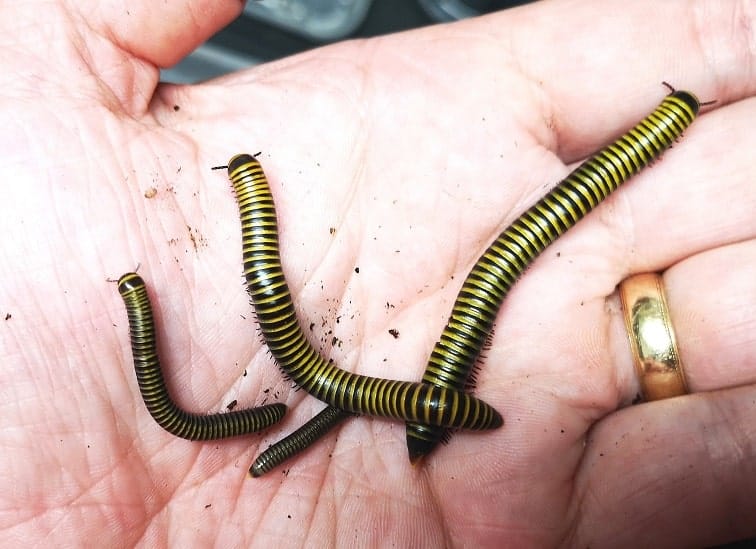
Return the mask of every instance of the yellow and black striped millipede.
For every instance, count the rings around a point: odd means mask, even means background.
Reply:
[[[170,396],[165,383],[157,351],[156,333],[151,305],[143,279],[137,273],[126,273],[118,281],[118,289],[126,308],[128,317],[132,352],[136,376],[143,401],[154,420],[163,428],[175,436],[190,440],[212,440],[233,437],[260,431],[274,424],[282,419],[287,409],[286,405],[277,403],[259,407],[209,415],[193,414],[178,407]]]
[[[600,203],[612,192],[656,158],[676,140],[697,116],[701,104],[695,95],[686,91],[677,91],[665,83],[671,92],[654,111],[618,139],[582,163],[548,193],[507,227],[478,260],[465,280],[440,339],[433,348],[423,378],[424,382],[451,389],[464,389],[486,339],[490,334],[499,309],[505,297],[517,279],[543,250]],[[408,422],[406,430],[409,459],[414,465],[444,440],[448,440],[449,430]]]
[[[384,417],[445,427],[477,430],[494,429],[504,424],[501,415],[488,404],[462,391],[416,382],[389,380],[350,373],[325,360],[309,343],[298,322],[288,286],[281,267],[276,212],[268,183],[259,161],[251,155],[241,154],[233,157],[228,164],[228,173],[235,192],[241,219],[244,275],[264,340],[277,363],[288,377],[310,394],[332,406],[346,412]]]
[[[456,389],[464,388],[485,341],[490,334],[496,316],[503,300],[515,281],[542,251],[628,179],[656,158],[677,139],[696,117],[701,104],[694,94],[684,91],[676,91],[666,84],[672,91],[653,112],[620,138],[584,162],[546,195],[501,233],[479,259],[464,282],[441,338],[432,352],[422,381]],[[302,450],[348,415],[326,409],[297,431],[260,455],[250,471],[257,477],[292,455]],[[412,423],[407,423],[407,442],[410,461],[415,464],[450,435],[447,429]]]

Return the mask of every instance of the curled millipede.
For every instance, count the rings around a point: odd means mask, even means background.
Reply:
[[[171,397],[166,386],[158,356],[155,325],[151,305],[144,281],[137,273],[125,273],[118,281],[118,290],[124,301],[129,321],[131,346],[136,376],[142,398],[148,411],[155,421],[164,429],[175,436],[190,440],[212,440],[233,437],[260,431],[274,424],[282,419],[287,409],[285,405],[281,403],[223,413],[203,415],[188,412],[177,406]]]

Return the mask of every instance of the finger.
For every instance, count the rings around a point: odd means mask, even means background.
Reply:
[[[603,219],[613,236],[614,245],[619,252],[617,264],[625,271],[619,273],[622,278],[629,273],[662,269],[693,254],[712,248],[756,237],[756,187],[752,183],[756,172],[752,160],[752,152],[756,144],[753,134],[753,123],[756,116],[756,99],[750,99],[703,116],[662,159],[623,188],[612,201],[613,211]]]
[[[711,546],[756,535],[756,510],[751,501],[756,484],[756,387],[751,386],[712,393],[654,402],[626,409],[611,415],[597,425],[587,442],[585,458],[577,477],[574,501],[577,526],[569,546]]]
[[[661,81],[668,81],[678,88],[692,90],[702,100],[717,99],[719,106],[756,93],[756,75],[753,70],[755,50],[749,46],[756,38],[756,4],[745,2],[726,3],[682,0],[659,3],[649,0],[633,2],[593,0],[581,2],[547,2],[501,13],[484,20],[492,35],[502,40],[504,63],[512,62],[536,86],[542,87],[546,94],[550,121],[559,143],[560,156],[569,163],[585,156],[647,112],[666,92],[660,85]],[[559,45],[569,56],[554,54],[554,48]]]
[[[756,187],[751,183],[756,175],[751,153],[756,144],[752,129],[756,106],[756,99],[748,99],[708,114],[697,121],[661,159],[627,182],[583,221],[560,238],[558,246],[563,254],[574,257],[589,245],[602,269],[593,276],[594,287],[610,293],[618,282],[633,273],[663,270],[688,257],[713,248],[756,238],[756,218],[751,214],[756,208]]]
[[[692,391],[706,391],[756,382],[756,279],[753,275],[756,271],[756,239],[695,256],[670,269],[665,275],[669,305],[674,312],[675,327],[680,339],[680,353]]]
[[[720,248],[693,256],[669,269],[664,276],[664,286],[681,359],[690,391],[699,392],[756,383],[756,285],[753,275],[756,270],[756,241],[750,241]],[[614,314],[612,319],[614,363],[618,365],[621,390],[625,402],[630,402],[640,390],[632,359],[622,312],[614,298]]]
[[[219,2],[212,0],[185,0],[176,2],[133,2],[126,4],[118,2],[109,2],[104,5],[99,2],[72,4],[80,7],[80,14],[92,25],[97,27],[116,44],[126,51],[159,67],[166,67],[174,64],[239,15],[244,5],[244,1]]]

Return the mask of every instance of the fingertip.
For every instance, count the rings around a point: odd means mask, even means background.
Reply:
[[[104,10],[103,21],[108,33],[118,45],[136,57],[146,60],[159,67],[168,67],[175,64],[201,44],[237,17],[243,11],[244,1],[226,2],[218,2],[214,0],[185,0],[177,2],[168,2],[112,3]]]

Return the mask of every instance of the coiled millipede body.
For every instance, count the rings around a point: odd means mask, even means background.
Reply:
[[[190,440],[213,440],[238,436],[263,430],[281,420],[288,408],[281,403],[217,414],[203,415],[188,412],[177,406],[171,397],[166,386],[157,352],[156,333],[151,303],[143,280],[137,273],[126,273],[118,281],[118,290],[123,299],[127,312],[130,331],[131,346],[136,376],[142,398],[148,411],[155,421],[164,429],[175,436]]]

